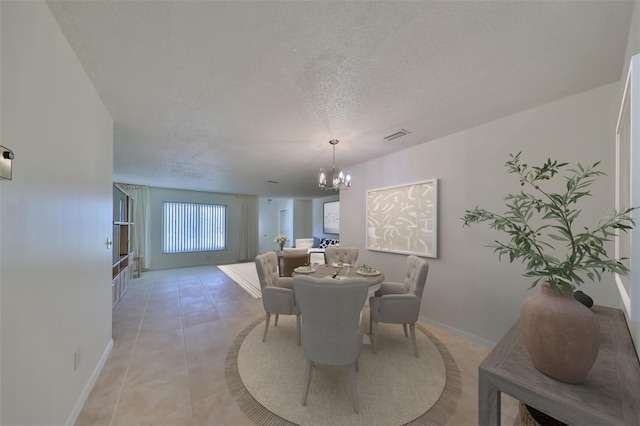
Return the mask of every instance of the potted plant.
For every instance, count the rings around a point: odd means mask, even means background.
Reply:
[[[576,206],[581,199],[591,195],[589,187],[603,172],[597,170],[600,161],[587,168],[578,163],[576,169],[568,169],[563,176],[562,192],[553,192],[545,188],[550,180],[559,175],[568,164],[549,160],[537,167],[531,167],[521,162],[520,153],[512,155],[506,165],[508,173],[516,175],[522,188],[520,193],[506,195],[506,212],[499,214],[478,207],[464,212],[464,226],[488,221],[490,228],[505,232],[508,238],[507,242],[496,241],[491,245],[500,257],[508,256],[510,263],[520,259],[525,265],[525,276],[533,279],[530,289],[542,283],[541,293],[526,299],[522,305],[520,315],[523,337],[535,367],[549,376],[568,383],[582,383],[596,359],[599,346],[599,327],[594,314],[573,298],[573,289],[584,282],[584,277],[600,280],[604,271],[626,275],[629,269],[618,260],[608,257],[605,246],[617,232],[630,230],[635,224],[630,215],[632,208],[621,211],[613,211],[593,228],[575,224],[582,211]]]

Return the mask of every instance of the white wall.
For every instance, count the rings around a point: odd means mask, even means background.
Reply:
[[[2,275],[0,272],[0,320],[2,316]],[[0,226],[0,271],[2,271],[2,243],[1,245],[2,237],[2,227]],[[0,326],[0,371],[1,371],[2,361],[2,332]],[[2,390],[0,385],[0,424],[2,417]],[[0,82],[2,79],[2,56],[0,53]],[[0,205],[2,201],[2,185],[0,182]],[[2,129],[2,122],[1,105],[0,108],[0,129]],[[0,101],[2,98],[2,84],[0,84]],[[0,7],[0,24],[2,20],[2,7]],[[0,224],[2,223],[2,210],[0,207]],[[0,46],[2,46],[2,33],[0,30]],[[2,144],[2,139],[0,136],[0,144]],[[0,135],[1,137],[1,130]],[[1,47],[0,50],[1,53]],[[0,374],[1,379],[1,373]]]
[[[275,237],[280,233],[279,223],[281,210],[290,210],[291,213],[294,208],[294,203],[292,199],[264,198],[259,198],[259,254],[278,249],[278,244],[274,242]],[[289,235],[290,241],[285,247],[291,247],[295,243],[292,239],[292,235]],[[293,215],[290,215],[291,220],[290,229],[293,229]]]
[[[277,234],[278,222],[278,205],[277,200],[269,198],[259,198],[259,253],[264,253],[273,250],[278,247],[273,241]]]
[[[283,246],[285,247],[291,247],[295,243],[292,239],[293,233],[293,223],[294,199],[279,199],[278,202],[278,219],[276,229],[276,235],[283,234],[289,237],[290,241]],[[273,241],[275,238],[274,234],[274,238],[270,239]],[[279,213],[283,213],[282,215]]]
[[[339,193],[335,193],[327,197],[317,198],[313,200],[312,214],[313,230],[313,236],[320,238],[329,238],[333,239],[340,238],[340,235],[332,234],[324,234],[323,229],[324,202],[339,201],[340,197]],[[340,213],[342,216],[343,209],[342,204],[340,207]],[[342,191],[343,194],[348,192],[351,190]],[[341,222],[341,227],[342,225],[342,219]]]
[[[636,0],[634,7],[629,34],[628,38],[623,70],[620,80],[625,81],[627,77],[631,56],[640,53],[640,1]],[[621,85],[620,91],[624,90],[624,86]]]
[[[106,239],[111,236],[113,136],[112,120],[44,2],[0,2],[1,18],[2,55],[1,142],[15,151],[12,181],[3,181],[0,206],[1,302],[1,423],[9,425],[29,424],[48,425],[72,422],[79,411],[101,359],[111,344],[111,250],[107,248]],[[81,347],[81,362],[78,370],[74,371],[74,350]]]
[[[438,259],[430,259],[430,270],[421,310],[422,318],[489,345],[496,343],[518,317],[521,301],[539,290],[527,291],[530,281],[520,275],[524,268],[519,264],[499,263],[492,249],[484,247],[503,235],[491,231],[483,224],[463,229],[461,218],[466,210],[479,205],[490,210],[504,211],[503,195],[519,190],[518,182],[506,174],[504,166],[509,154],[521,151],[526,164],[538,164],[550,157],[558,160],[591,164],[602,160],[601,169],[609,175],[593,186],[594,197],[585,205],[583,216],[589,223],[596,223],[614,203],[614,134],[618,105],[619,84],[615,83],[464,131],[352,167],[353,174],[358,180],[350,190],[341,192],[341,240],[360,248],[359,261],[376,266],[391,280],[401,280],[406,256],[369,251],[365,250],[366,190],[434,178],[439,178]],[[619,295],[612,277],[607,277],[600,283],[583,285],[580,289],[592,296],[597,304],[620,307]]]
[[[258,248],[259,253],[264,253],[273,250],[278,247],[273,241],[276,235],[277,235],[279,215],[278,201],[270,198],[259,198],[259,250]]]
[[[312,200],[293,200],[293,237],[291,243],[292,247],[295,243],[295,239],[302,238],[310,238],[312,235],[313,223],[312,219],[313,219],[312,213],[313,205]]]

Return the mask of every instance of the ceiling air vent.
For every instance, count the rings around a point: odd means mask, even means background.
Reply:
[[[407,135],[411,133],[410,132],[404,129],[400,129],[399,131],[395,133],[390,135],[383,138],[384,139],[388,141],[392,141],[393,140]]]

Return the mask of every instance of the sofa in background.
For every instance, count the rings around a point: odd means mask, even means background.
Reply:
[[[309,255],[309,262],[312,263],[325,264],[324,254],[325,248],[331,245],[339,246],[339,240],[335,239],[332,239],[312,237],[313,238],[305,238],[295,239],[295,248],[306,248]]]
[[[294,248],[312,248],[314,244],[314,238],[300,238],[295,240]]]

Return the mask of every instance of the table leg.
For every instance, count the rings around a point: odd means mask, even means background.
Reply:
[[[497,387],[491,383],[481,370],[479,373],[478,406],[478,424],[481,426],[500,426],[501,404],[501,394]]]

